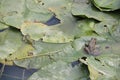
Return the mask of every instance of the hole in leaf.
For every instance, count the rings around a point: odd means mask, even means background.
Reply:
[[[60,22],[60,20],[54,16],[49,20],[45,23],[45,24],[49,26],[59,24]]]
[[[43,38],[40,38],[41,41],[43,41]]]
[[[71,63],[72,68],[73,67],[74,67],[80,63],[80,61],[78,60]]]
[[[107,25],[104,25],[104,27],[107,27]]]
[[[44,3],[41,4],[44,5]]]
[[[80,59],[84,59],[82,60],[86,61],[87,57],[83,57]]]

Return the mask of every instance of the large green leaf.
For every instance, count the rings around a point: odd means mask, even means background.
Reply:
[[[115,10],[120,9],[120,0],[92,0],[95,6],[102,11],[111,11]]]
[[[70,11],[71,7],[70,8],[72,0],[53,0],[49,1],[45,0],[40,1],[38,0],[12,0],[13,1],[6,0],[2,0],[0,4],[1,4],[0,7],[0,21],[5,23],[11,26],[13,26],[17,28],[21,28],[19,27],[25,22],[30,22],[28,21],[38,23],[42,22],[44,23],[50,19],[54,14],[60,19],[62,19],[60,20],[64,19],[64,15],[67,16]]]
[[[72,14],[75,16],[79,16],[84,18],[88,17],[86,18],[91,18],[87,20],[81,20],[77,23],[79,24],[77,25],[80,31],[77,36],[81,36],[80,35],[84,36],[89,35],[93,35],[97,34],[99,36],[110,39],[111,38],[111,34],[115,31],[115,29],[119,24],[119,20],[120,16],[119,13],[117,13],[113,12],[115,13],[108,12],[110,13],[106,12],[102,12],[98,10],[94,7],[90,1],[91,0],[74,0],[72,7]],[[93,19],[98,20],[98,22],[93,20]]]
[[[61,60],[69,63],[70,62],[74,62],[72,61],[78,60],[79,57],[83,55],[84,54],[82,54],[78,52],[72,47],[71,43],[65,43],[63,44],[59,43],[61,44],[46,43],[38,41],[37,43],[36,41],[34,45],[33,43],[33,45],[35,49],[33,52],[33,57],[27,59],[23,59],[14,61],[16,65],[27,68],[40,68],[49,64],[50,64],[55,61]]]
[[[49,65],[45,67],[44,67],[33,74],[28,80],[38,80],[36,79],[43,80],[87,80],[88,76],[88,72],[84,66],[84,69],[82,65],[76,66],[74,68],[69,65],[66,63],[62,61],[56,61],[58,62],[54,62],[54,63]]]
[[[76,16],[84,17],[91,18],[95,19],[99,21],[111,21],[112,20],[113,21],[119,18],[118,14],[116,14],[116,15],[110,12],[109,13],[103,12],[102,12],[98,10],[91,4],[90,0],[75,0],[72,6],[72,14]]]
[[[44,5],[42,4],[41,0],[40,1],[38,0],[26,0],[25,5],[26,3],[26,10],[24,16],[26,21],[30,21],[40,23],[38,22],[43,22],[44,23],[50,19],[53,15],[53,14],[50,10],[46,9]],[[32,5],[32,6],[31,7],[31,5]]]
[[[19,31],[15,29],[10,29],[12,28],[8,29],[2,32],[0,32],[0,58],[3,59],[7,58],[8,56],[14,52],[21,46],[22,42],[21,38],[22,40],[22,37]]]
[[[71,20],[71,17],[70,19],[68,18],[64,21],[67,21],[60,24],[53,26],[48,26],[41,23],[39,23],[25,22],[21,27],[21,33],[22,31],[23,35],[27,35],[31,37],[30,38],[36,41],[39,41],[37,40],[41,39],[45,42],[59,43],[63,43],[72,41],[74,40],[74,36],[75,36],[77,32],[75,31],[77,31],[77,27],[75,23],[75,21]]]
[[[81,37],[90,36],[94,36],[98,37],[96,36],[102,37],[108,39],[108,38],[111,39],[111,35],[115,30],[115,29],[118,25],[118,21],[112,22],[108,22],[106,21],[102,22],[98,22],[92,19],[86,19],[78,21],[76,26],[78,27],[78,31],[76,36],[77,38]]]
[[[37,43],[36,41],[34,45],[33,45],[35,49],[33,52],[33,57],[26,59],[17,60],[16,59],[15,64],[26,68],[40,68],[47,65],[52,63],[54,61],[62,60],[67,62],[71,62],[76,60],[78,59],[80,54],[75,51],[72,47],[70,43],[63,44],[59,44],[45,43],[38,41]]]
[[[28,9],[30,9],[32,11],[44,13],[47,13],[51,11],[52,12],[56,14],[54,15],[58,17],[57,18],[61,19],[59,20],[65,19],[64,16],[70,14],[69,12],[71,8],[71,6],[72,0],[26,0]],[[32,5],[34,6],[31,6]]]
[[[17,27],[21,26],[20,25],[23,21],[23,16],[22,15],[25,9],[24,6],[24,1],[26,0],[10,0],[12,1],[7,0],[3,0],[1,1],[0,10],[0,21],[12,26]]]
[[[46,13],[31,11],[27,6],[27,4],[30,4],[30,6],[38,6],[38,4],[34,2],[36,1],[34,0],[34,1],[32,0],[32,2],[27,2],[31,0],[25,1],[27,0],[10,0],[12,1],[8,0],[3,0],[1,1],[0,10],[0,21],[7,24],[11,26],[13,26],[17,28],[21,28],[19,27],[21,26],[23,22],[29,21],[34,22],[45,22],[49,20],[53,15],[50,11],[48,12],[44,12]],[[46,11],[43,9],[41,10],[40,8],[38,11],[43,11],[43,10]],[[32,3],[34,4],[31,4]]]
[[[22,27],[21,25],[21,30],[24,36],[25,35],[29,35],[31,39],[38,41],[40,39],[41,39],[45,42],[59,43],[63,43],[72,41],[74,40],[74,36],[75,36],[77,32],[76,21],[73,16],[72,16],[70,12],[71,8],[71,2],[73,1],[69,0],[70,1],[64,0],[53,0],[49,1],[45,0],[39,1],[36,0],[36,1],[39,5],[38,4],[35,8],[35,4],[34,6],[29,5],[31,4],[29,3],[33,4],[33,0],[28,0],[26,1],[30,4],[27,5],[30,10],[34,11],[38,11],[39,7],[40,9],[44,9],[43,12],[43,14],[45,10],[53,12],[58,19],[60,19],[60,24],[52,26],[48,26],[40,23],[28,22],[23,23]],[[39,10],[41,11],[43,10]]]

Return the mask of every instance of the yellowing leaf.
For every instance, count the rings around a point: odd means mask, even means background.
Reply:
[[[22,31],[23,35],[27,35],[31,37],[30,38],[36,41],[40,40],[40,39],[45,42],[59,43],[63,43],[73,41],[75,34],[73,33],[70,33],[71,32],[69,31],[68,31],[70,34],[67,33],[63,30],[65,29],[62,30],[61,28],[66,28],[61,25],[63,24],[58,25],[60,24],[53,26],[48,26],[41,23],[25,22],[27,23],[24,23],[21,27],[21,33]],[[71,27],[76,28],[77,27],[72,26]],[[71,28],[71,29],[72,31],[74,29]],[[70,29],[69,27],[69,30],[70,30]]]
[[[30,57],[34,56],[32,52],[34,49],[32,46],[32,45],[24,43],[23,43],[20,48],[19,48],[13,53],[8,57],[7,56],[7,60],[16,60]]]

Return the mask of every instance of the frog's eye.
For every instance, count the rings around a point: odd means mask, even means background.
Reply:
[[[90,45],[86,44],[85,43],[85,47],[88,47]]]

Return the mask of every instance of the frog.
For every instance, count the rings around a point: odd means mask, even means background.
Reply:
[[[97,55],[101,54],[100,49],[100,47],[96,45],[96,43],[97,39],[95,38],[91,38],[91,40],[87,43],[89,44],[85,44],[85,48],[84,49],[88,54],[97,56]]]

